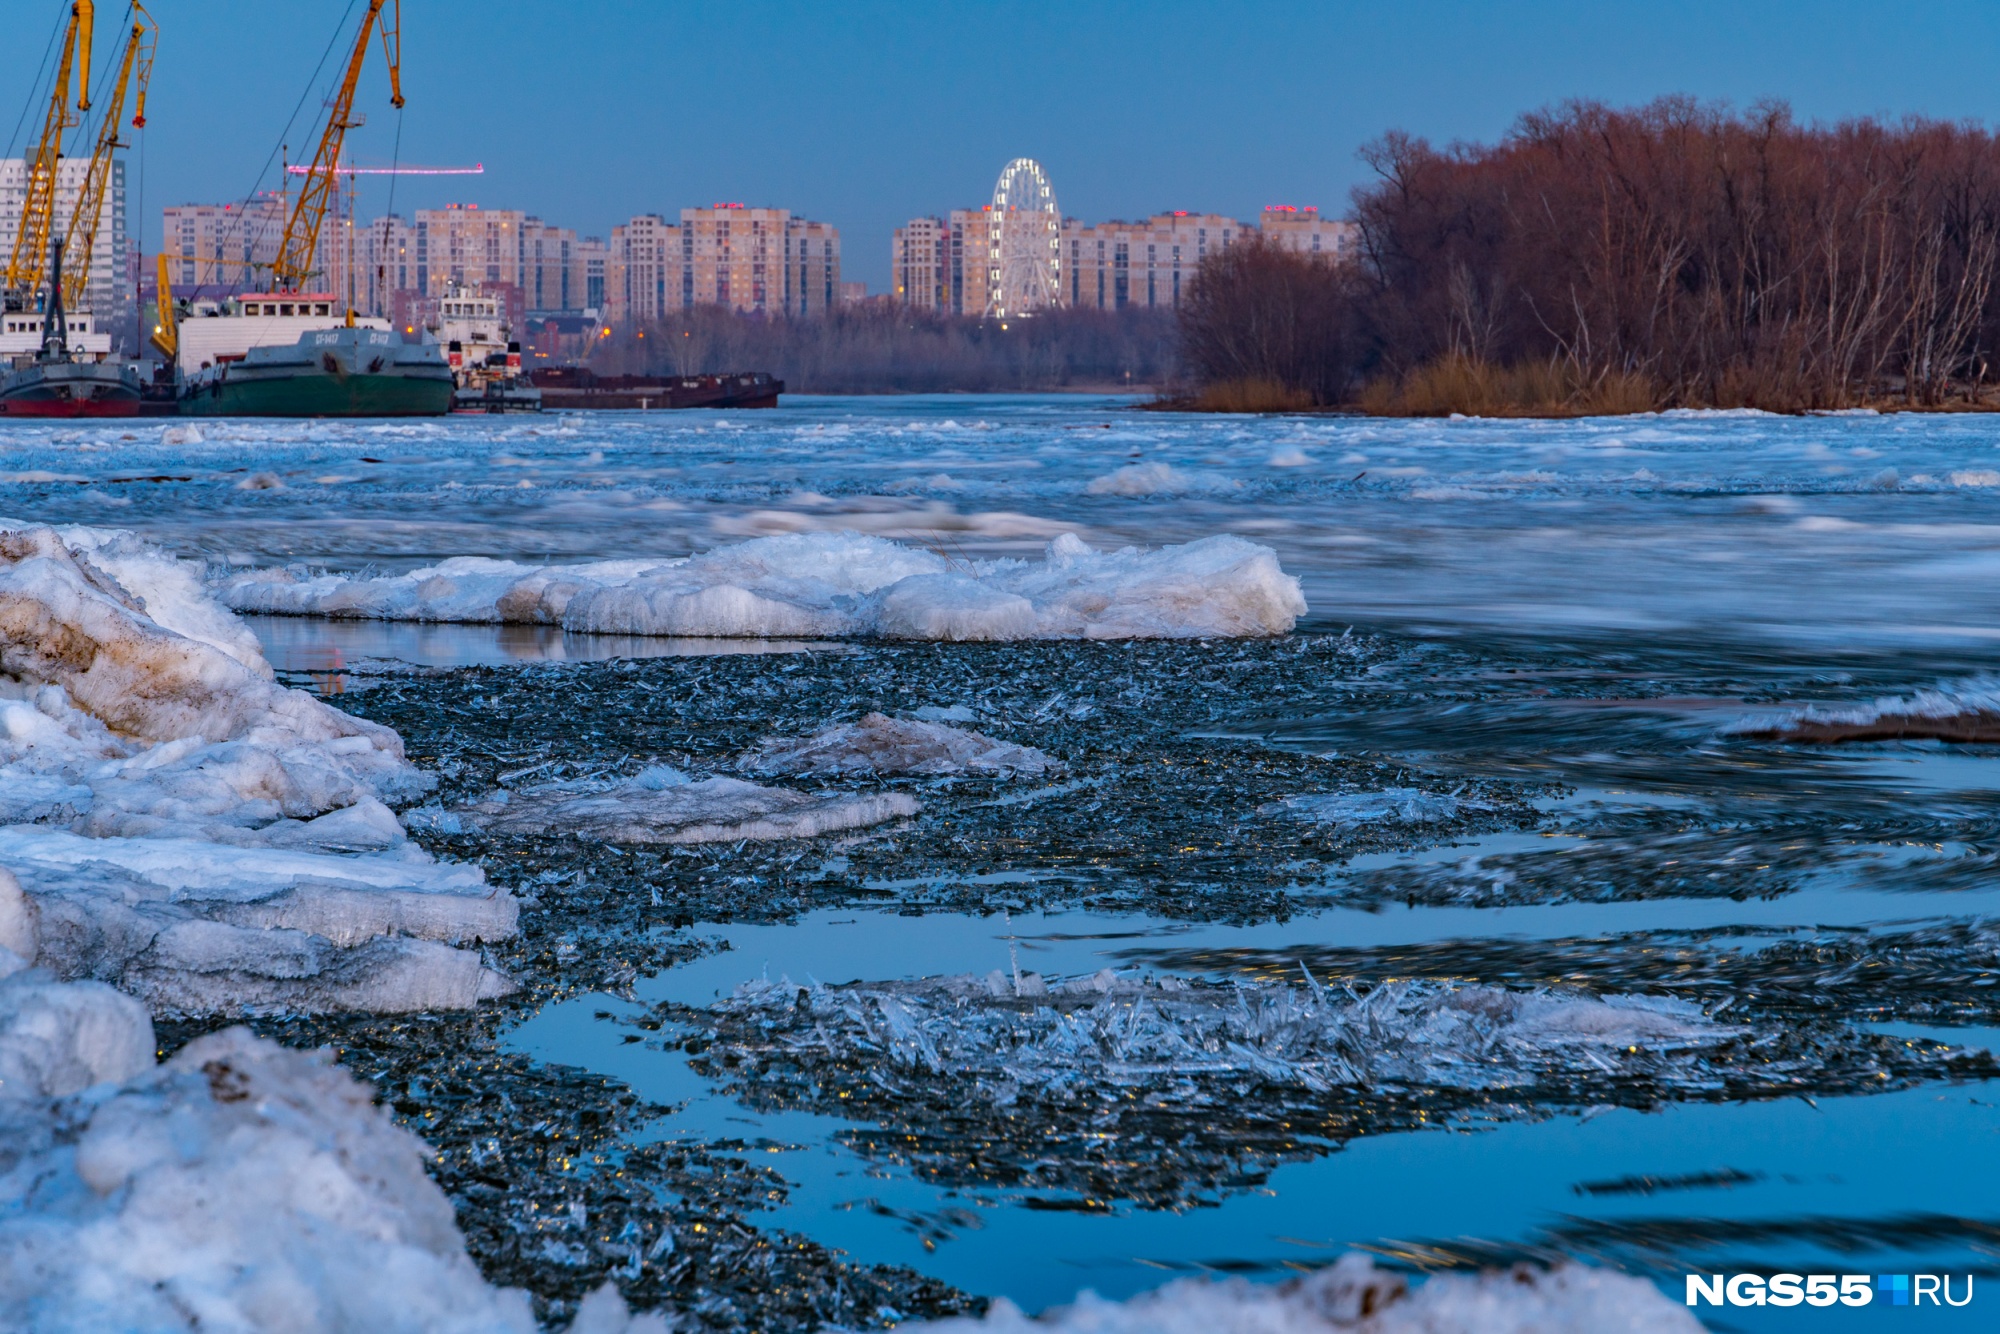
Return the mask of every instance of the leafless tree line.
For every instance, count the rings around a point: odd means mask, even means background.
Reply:
[[[1361,395],[1367,383],[1406,382],[1441,365],[1547,368],[1541,380],[1583,395],[1609,380],[1644,385],[1658,405],[1838,407],[1894,396],[1931,407],[1988,389],[1990,353],[2000,335],[1994,282],[2000,257],[2000,141],[1982,127],[1923,120],[1803,126],[1776,103],[1740,113],[1675,97],[1627,111],[1584,102],[1526,116],[1499,144],[1443,147],[1394,133],[1363,151],[1378,179],[1355,194],[1362,258],[1339,275],[1301,256],[1224,254],[1204,267],[1182,317],[1188,372],[1200,382],[1267,376],[1330,403]],[[1293,343],[1271,329],[1292,317]]]

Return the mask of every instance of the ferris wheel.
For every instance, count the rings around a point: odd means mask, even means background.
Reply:
[[[1040,164],[1030,158],[1017,158],[1007,164],[996,182],[991,207],[987,314],[999,318],[1020,315],[1060,303],[1060,213],[1052,185]]]

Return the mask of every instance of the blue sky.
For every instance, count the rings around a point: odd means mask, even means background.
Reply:
[[[1498,136],[1521,111],[1578,96],[1629,103],[1676,91],[1739,103],[1783,97],[1808,119],[1878,113],[2000,120],[2000,4],[1538,2],[1385,0],[1375,3],[1139,3],[856,0],[812,5],[781,0],[489,0],[484,4],[405,0],[403,162],[486,165],[477,180],[401,180],[398,211],[455,200],[519,207],[594,234],[631,215],[727,199],[786,207],[840,226],[848,277],[884,285],[890,229],[911,215],[982,203],[1007,158],[1032,155],[1048,167],[1065,212],[1094,221],[1180,207],[1249,216],[1270,201],[1340,208],[1364,173],[1354,150],[1391,127],[1442,140]],[[146,143],[129,168],[135,206],[143,155],[145,242],[156,244],[161,204],[239,198],[253,185],[337,26],[361,10],[349,0],[151,0],[162,30]],[[349,138],[357,161],[388,162],[398,125],[376,53],[359,99],[369,121]],[[0,0],[16,53],[39,51],[67,0]],[[0,126],[11,127],[28,97],[23,59],[0,81]],[[109,53],[123,4],[100,0],[100,57]],[[385,186],[364,191],[364,216],[387,205]],[[293,157],[310,150],[310,134],[292,129]],[[333,61],[305,105],[317,111]]]

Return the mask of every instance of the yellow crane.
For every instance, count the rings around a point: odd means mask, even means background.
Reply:
[[[45,124],[34,155],[29,161],[20,225],[4,276],[9,298],[27,303],[34,288],[41,282],[43,265],[53,231],[62,133],[80,122],[75,113],[90,109],[89,74],[94,23],[94,0],[73,0],[63,36]],[[73,68],[76,72],[77,98],[73,111],[69,99]]]
[[[279,290],[300,292],[314,273],[314,262],[322,221],[337,185],[337,170],[346,131],[359,123],[351,119],[354,98],[373,27],[380,21],[381,40],[391,83],[391,105],[399,109],[405,104],[400,87],[400,0],[369,0],[342,84],[331,105],[315,158],[304,176],[300,194],[286,222],[272,272]],[[391,7],[390,17],[381,15],[386,3]]]
[[[142,5],[133,0],[133,21],[115,84],[64,241],[64,252],[71,264],[64,276],[64,298],[73,307],[80,304],[89,278],[96,239],[111,176],[115,150],[130,146],[118,138],[128,89],[133,83],[136,68],[136,103],[132,126],[144,129],[146,99],[157,39],[157,25]]]

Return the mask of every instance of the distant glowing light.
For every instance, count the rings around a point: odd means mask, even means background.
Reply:
[[[399,175],[430,176],[483,175],[483,163],[467,167],[431,167],[411,166],[377,167],[338,166],[329,168],[311,164],[291,164],[286,167],[287,174],[298,176],[330,172],[344,176]]]

